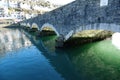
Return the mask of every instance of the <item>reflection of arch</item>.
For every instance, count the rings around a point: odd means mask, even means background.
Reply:
[[[37,28],[39,31],[39,28],[37,24],[35,23],[33,23],[31,28]]]
[[[27,23],[26,27],[31,27],[29,23]]]
[[[45,27],[49,27],[50,28],[54,31],[56,31],[54,32],[58,35],[56,36],[59,36],[59,34],[53,25],[49,24],[50,23],[46,23],[41,27],[40,31],[42,31]]]

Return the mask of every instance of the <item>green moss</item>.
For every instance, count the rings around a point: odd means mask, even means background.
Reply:
[[[83,44],[92,42],[97,41],[103,40],[109,37],[112,37],[110,36],[114,33],[110,31],[98,30],[87,30],[85,31],[79,32],[75,34],[68,40],[63,44],[66,46],[74,46]]]

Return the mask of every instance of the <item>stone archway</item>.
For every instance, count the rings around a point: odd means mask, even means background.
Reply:
[[[46,23],[41,27],[40,31],[44,30],[53,31],[54,31],[57,36],[59,36],[59,34],[55,27],[52,25],[48,23]]]
[[[33,23],[31,27],[31,29],[35,29],[40,30],[37,24],[35,23]]]
[[[25,26],[30,28],[31,27],[29,23],[26,23],[28,24]]]

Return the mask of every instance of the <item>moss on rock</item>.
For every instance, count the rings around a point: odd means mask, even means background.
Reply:
[[[86,31],[79,32],[73,35],[70,39],[65,42],[64,41],[64,46],[74,46],[83,44],[92,42],[97,41],[103,40],[107,38],[112,36],[113,32],[109,31],[99,30],[84,30]]]

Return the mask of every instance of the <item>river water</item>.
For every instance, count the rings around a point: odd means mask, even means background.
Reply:
[[[34,36],[34,32],[32,34],[20,29],[13,29],[15,28],[9,29],[1,28],[0,31],[0,80],[120,80],[120,50],[118,49],[113,45],[112,46],[111,40],[106,40],[87,44],[75,47],[76,48],[62,49],[55,49],[55,42],[56,36],[52,36],[40,38]]]

